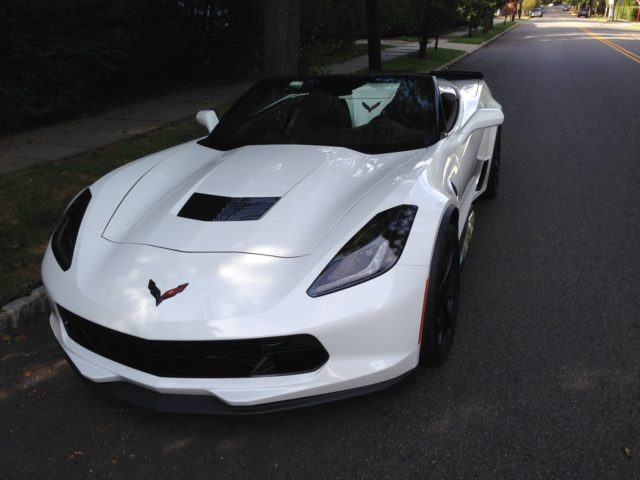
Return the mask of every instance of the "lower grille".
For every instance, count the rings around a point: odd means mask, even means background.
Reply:
[[[147,373],[161,377],[188,378],[235,378],[306,373],[316,370],[326,363],[329,357],[328,353],[315,337],[303,334],[279,337],[242,340],[186,341],[170,341],[148,340],[123,333],[98,325],[71,312],[58,305],[58,309],[67,333],[72,340],[92,352],[116,362]]]

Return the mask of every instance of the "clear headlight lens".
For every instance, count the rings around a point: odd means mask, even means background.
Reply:
[[[315,297],[323,295],[356,285],[381,275],[393,267],[400,257],[409,235],[418,207],[411,205],[402,205],[379,213],[374,217],[355,235],[347,243],[330,262],[307,291],[308,295]]]
[[[65,212],[62,219],[56,228],[51,239],[52,251],[61,268],[66,271],[70,268],[77,238],[80,226],[85,213],[92,196],[88,187],[78,195],[71,203]]]

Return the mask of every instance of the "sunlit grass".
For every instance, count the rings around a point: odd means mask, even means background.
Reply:
[[[449,42],[469,44],[481,44],[490,39],[503,32],[507,30],[513,26],[515,22],[508,21],[504,23],[495,24],[493,29],[485,33],[477,31],[473,33],[471,37],[467,35],[449,38]]]
[[[445,64],[459,57],[465,53],[464,51],[451,49],[441,48],[436,49],[432,48],[428,48],[426,52],[426,59],[421,59],[417,58],[417,52],[390,60],[383,62],[383,71],[412,72],[425,72],[432,71]]]

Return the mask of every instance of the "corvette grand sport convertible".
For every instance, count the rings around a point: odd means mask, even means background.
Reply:
[[[126,164],[79,193],[69,204],[45,254],[41,275],[52,306],[50,324],[70,363],[82,378],[109,394],[155,410],[221,413],[256,413],[312,404],[374,391],[395,382],[422,364],[440,364],[451,350],[456,325],[460,271],[474,227],[473,203],[479,196],[494,197],[498,186],[502,110],[478,72],[440,72],[432,74],[384,74],[283,78],[258,81],[219,122],[214,111],[200,111],[196,119],[209,129],[209,135]]]

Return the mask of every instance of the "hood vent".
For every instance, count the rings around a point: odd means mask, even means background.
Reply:
[[[279,197],[245,197],[235,198],[198,193],[194,193],[185,204],[177,215],[180,217],[203,221],[235,221],[258,220],[279,200]]]

